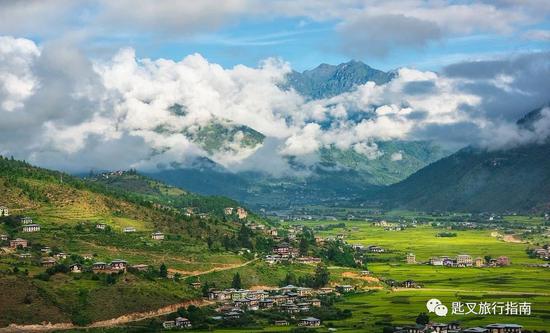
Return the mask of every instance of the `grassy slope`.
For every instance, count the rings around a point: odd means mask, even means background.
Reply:
[[[230,253],[213,253],[208,251],[204,237],[233,232],[238,225],[232,222],[183,218],[178,214],[155,208],[142,197],[106,188],[99,184],[89,184],[61,173],[32,167],[21,162],[0,160],[0,189],[2,204],[10,207],[12,215],[29,215],[43,228],[39,233],[23,234],[19,229],[0,223],[0,232],[9,234],[11,238],[22,237],[27,239],[37,248],[48,246],[68,253],[81,255],[85,253],[95,254],[93,261],[107,261],[117,258],[127,259],[131,264],[143,263],[158,267],[162,262],[173,268],[199,271],[241,262],[242,258]],[[107,319],[133,311],[143,311],[196,296],[194,291],[189,289],[185,283],[157,279],[151,280],[129,274],[114,285],[108,285],[103,281],[93,281],[89,275],[78,280],[66,275],[55,275],[47,282],[31,278],[45,269],[37,265],[40,258],[38,252],[33,252],[33,259],[21,261],[7,254],[0,255],[0,287],[3,295],[12,296],[10,302],[2,303],[0,325],[6,325],[13,321],[28,323],[36,323],[48,320],[56,322],[84,318],[88,321]],[[162,242],[150,240],[149,233],[154,230],[163,230],[168,238]],[[20,271],[29,270],[29,278],[8,274],[15,265]],[[112,231],[98,232],[95,228],[95,222],[107,223]],[[133,234],[122,234],[121,229],[126,226],[135,226],[139,231]],[[22,301],[28,292],[32,300],[30,305]]]

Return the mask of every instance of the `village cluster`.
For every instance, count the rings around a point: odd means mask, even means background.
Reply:
[[[207,296],[209,300],[214,301],[217,303],[216,311],[219,315],[213,317],[214,320],[229,320],[238,319],[247,311],[259,311],[274,310],[286,315],[290,318],[297,321],[299,326],[312,327],[316,327],[321,325],[321,320],[310,316],[303,316],[313,309],[321,307],[321,300],[317,298],[318,296],[329,295],[337,295],[354,291],[354,287],[350,285],[339,285],[334,288],[330,287],[315,289],[304,287],[299,287],[292,285],[288,285],[284,287],[265,290],[225,289],[224,290],[214,289],[210,289]],[[288,320],[276,320],[272,323],[277,326],[289,326]],[[177,326],[177,320],[173,323],[170,321],[164,322],[164,327],[171,327],[172,323]],[[200,283],[195,283],[195,287],[200,286]]]
[[[423,263],[435,266],[458,267],[498,267],[507,266],[511,264],[510,259],[506,256],[500,256],[497,258],[483,258],[479,257],[473,258],[467,254],[461,254],[454,257],[445,256],[437,257],[433,257],[429,259],[429,261]],[[409,253],[406,258],[407,264],[417,264],[423,262],[417,262],[415,254]]]

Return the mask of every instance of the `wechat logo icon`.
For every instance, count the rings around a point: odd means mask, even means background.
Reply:
[[[438,316],[442,317],[446,316],[448,312],[448,308],[444,305],[442,304],[440,300],[433,298],[435,299],[430,299],[426,304],[426,306],[429,312],[433,312]]]

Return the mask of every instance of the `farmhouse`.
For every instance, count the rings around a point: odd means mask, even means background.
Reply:
[[[275,254],[284,255],[288,255],[291,253],[291,249],[292,249],[288,243],[281,243],[275,246],[274,245],[272,252]]]
[[[40,231],[40,225],[36,224],[28,224],[23,226],[23,232],[36,232]]]
[[[411,253],[410,252],[407,256],[406,260],[407,264],[416,264],[416,258],[415,254]]]
[[[458,255],[456,259],[456,263],[460,266],[472,266],[472,258],[471,256],[466,254],[461,254],[463,255]]]
[[[430,265],[437,266],[443,266],[443,259],[438,257],[431,257],[429,263],[430,261]]]
[[[56,264],[56,260],[53,258],[43,258],[41,261],[41,265],[45,267],[50,267],[55,265]]]
[[[308,318],[301,319],[299,323],[300,326],[313,327],[317,327],[321,325],[321,320],[318,319],[313,317],[306,317]]]
[[[191,322],[189,319],[182,317],[177,317],[175,320],[175,326],[178,328],[191,328],[192,326]]]
[[[147,271],[149,267],[149,265],[143,264],[135,264],[137,265],[132,265],[131,268],[138,271],[143,272],[143,271]]]
[[[68,255],[66,253],[60,252],[56,254],[53,256],[57,259],[66,259]]]
[[[480,257],[478,257],[474,259],[474,266],[477,267],[483,267],[484,265],[484,259]]]
[[[151,234],[151,238],[155,240],[164,240],[165,237],[163,233],[156,231],[158,232],[155,232]]]
[[[0,217],[3,216],[9,216],[9,210],[8,208],[4,206],[0,206]]]
[[[20,219],[21,223],[21,224],[25,225],[32,224],[33,222],[32,218],[28,217],[23,217]]]
[[[26,248],[28,245],[28,241],[24,239],[18,238],[15,239],[10,241],[10,247],[13,248],[19,248],[17,247]]]
[[[31,258],[32,255],[29,253],[21,253],[16,256],[20,259],[26,259]]]
[[[103,262],[97,262],[92,264],[92,269],[94,273],[107,270],[108,266],[107,263]]]
[[[110,264],[110,266],[111,270],[118,271],[125,271],[127,267],[127,261],[119,259],[114,259]]]
[[[136,228],[132,227],[125,227],[124,229],[123,227],[123,232],[125,233],[129,233],[136,232]]]
[[[510,259],[506,256],[501,256],[497,258],[497,265],[500,266],[509,266],[510,264]]]
[[[485,328],[479,327],[474,327],[472,328],[468,328],[461,331],[464,333],[485,333],[489,332],[489,330]]]
[[[176,328],[175,327],[175,321],[164,321],[163,324],[163,328],[168,329]]]
[[[266,263],[270,264],[272,264],[270,265],[279,263],[283,261],[283,257],[280,255],[266,255],[264,259]]]
[[[238,207],[237,210],[237,215],[239,219],[244,219],[248,216],[248,212],[243,208],[242,207]]]
[[[346,293],[350,292],[354,290],[354,287],[350,285],[339,285],[335,287],[339,292]]]
[[[8,236],[4,234],[1,234],[0,237],[0,241],[6,241],[8,240]]]
[[[521,333],[522,331],[522,327],[521,325],[513,324],[500,324],[496,323],[498,324],[492,324],[488,325],[485,327],[488,331],[486,332],[491,333]]]
[[[73,273],[81,273],[82,271],[82,265],[78,264],[73,264],[69,266],[69,271]]]
[[[228,207],[224,208],[224,214],[227,215],[231,215],[233,212],[234,208],[232,207]]]
[[[296,258],[295,261],[296,263],[307,264],[317,264],[321,262],[321,258],[313,257],[298,257],[300,258]]]
[[[298,306],[291,302],[286,303],[279,305],[281,312],[289,314],[293,314],[298,313],[300,312],[300,308]]]
[[[273,307],[275,303],[272,299],[263,299],[259,301],[259,307],[262,309],[268,309],[273,308]]]
[[[381,247],[373,245],[371,245],[367,247],[367,249],[369,252],[378,253],[382,253],[386,251]]]
[[[225,313],[223,316],[224,319],[239,319],[241,315],[241,312],[237,311],[232,311]]]
[[[96,224],[95,228],[99,230],[105,230],[106,228],[106,224],[101,223],[97,223],[99,224]]]
[[[275,322],[274,320],[274,325],[277,326],[288,326],[289,324],[289,322],[285,320],[276,320]]]

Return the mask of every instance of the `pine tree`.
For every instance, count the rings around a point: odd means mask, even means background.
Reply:
[[[160,277],[165,278],[166,278],[168,274],[167,270],[167,266],[163,263],[160,265],[159,272]]]
[[[242,289],[242,284],[240,275],[237,271],[233,277],[232,284],[232,288],[237,289]]]

